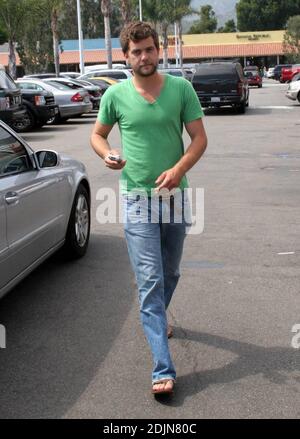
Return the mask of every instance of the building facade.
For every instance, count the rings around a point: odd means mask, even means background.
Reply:
[[[239,59],[244,66],[251,64],[268,67],[284,62],[284,49],[283,45],[284,35],[284,31],[262,31],[260,32],[214,33],[209,34],[189,35],[183,35],[182,40],[184,63],[191,64],[211,60],[226,59]],[[61,50],[60,55],[60,65],[62,71],[79,71],[79,48],[78,40],[62,40],[60,46]],[[92,40],[84,40],[84,61],[85,65],[99,64],[108,62],[107,61],[104,39],[96,39]],[[118,38],[112,38],[112,54],[114,63],[124,62],[124,58]],[[176,55],[175,36],[169,36],[168,60],[171,65],[176,63]],[[8,66],[8,53],[4,50],[5,46],[2,46],[2,51],[0,47],[0,64]],[[20,66],[19,56],[16,63]]]

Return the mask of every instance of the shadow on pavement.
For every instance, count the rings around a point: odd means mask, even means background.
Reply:
[[[1,300],[0,321],[6,327],[7,341],[6,349],[0,349],[0,418],[61,418],[75,403],[92,381],[120,331],[134,300],[135,290],[124,239],[113,236],[92,235],[88,253],[83,259],[70,263],[60,263],[51,259],[43,264],[13,290]],[[111,262],[113,256],[116,263],[117,274],[113,273]]]
[[[223,107],[218,109],[213,108],[209,108],[203,109],[206,111],[204,111],[206,116],[237,116],[244,117],[256,115],[263,115],[270,114],[272,113],[272,109],[262,108],[251,108],[251,105],[247,108],[245,113],[243,114],[238,113],[234,108],[227,107]]]
[[[193,331],[177,327],[175,327],[174,332],[176,339],[181,339],[183,343],[196,342],[234,353],[238,357],[230,363],[220,368],[200,371],[196,371],[188,375],[178,377],[177,379],[175,395],[171,398],[166,398],[158,400],[161,404],[167,404],[173,406],[179,406],[183,405],[185,399],[202,391],[211,385],[230,383],[250,376],[261,375],[266,379],[275,384],[287,384],[291,378],[284,373],[300,372],[300,359],[299,350],[291,348],[275,347],[264,347],[229,339],[225,337],[211,334]],[[185,358],[192,363],[196,360]],[[299,389],[294,391],[300,393]],[[300,382],[300,375],[297,379]]]

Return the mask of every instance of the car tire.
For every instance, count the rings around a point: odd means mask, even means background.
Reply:
[[[81,183],[76,192],[73,203],[69,219],[64,245],[61,250],[61,255],[66,259],[77,259],[83,257],[87,250],[89,240],[91,219],[90,210],[90,197],[85,187]]]
[[[246,111],[246,103],[244,102],[236,106],[237,112],[240,114],[244,114]]]
[[[30,122],[29,126],[27,126],[26,131],[28,131],[35,128],[37,124],[36,118],[35,117],[33,113],[29,110],[27,110],[27,116]]]
[[[28,131],[30,128],[30,120],[28,114],[28,112],[26,112],[23,118],[17,121],[12,124],[12,128],[18,133],[20,133]]]
[[[297,96],[298,101],[300,104],[300,91]]]

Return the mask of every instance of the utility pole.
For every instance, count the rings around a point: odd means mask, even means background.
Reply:
[[[84,73],[84,63],[83,44],[83,37],[81,23],[81,13],[80,0],[77,0],[77,8],[78,28],[78,37],[79,45],[80,65],[80,72],[82,76]]]
[[[139,20],[142,21],[143,21],[142,14],[142,0],[139,0]]]

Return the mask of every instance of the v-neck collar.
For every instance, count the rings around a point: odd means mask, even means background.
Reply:
[[[136,88],[133,82],[133,78],[129,79],[131,86],[134,90],[138,98],[143,102],[149,105],[154,105],[159,101],[163,94],[166,88],[168,79],[168,75],[163,75],[164,77],[163,85],[162,86],[159,94],[152,103],[149,101],[141,95]]]

